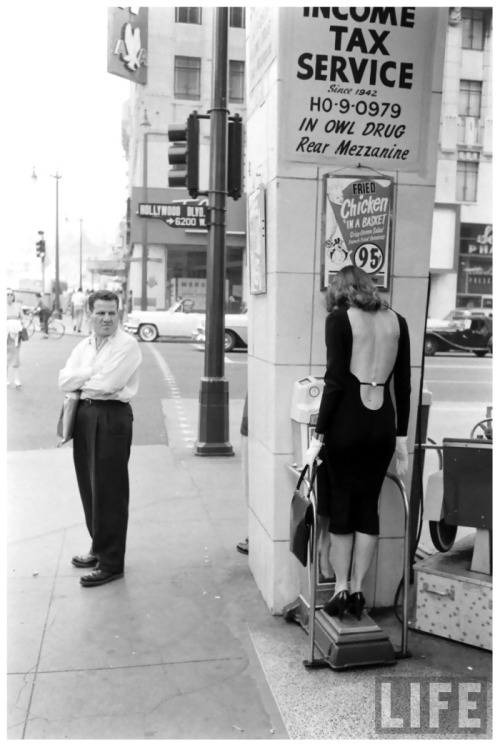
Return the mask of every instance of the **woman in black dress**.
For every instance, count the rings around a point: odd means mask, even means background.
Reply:
[[[318,470],[318,511],[321,523],[332,534],[331,557],[336,579],[335,595],[324,607],[328,614],[342,616],[347,608],[360,619],[365,602],[362,585],[375,551],[379,533],[378,500],[386,473],[395,450],[398,474],[404,474],[408,468],[407,434],[410,406],[410,349],[408,327],[404,318],[392,310],[381,300],[370,277],[358,268],[351,266],[341,269],[327,294],[327,315],[325,332],[327,352],[325,383],[315,433],[305,459],[311,467],[318,454],[321,461]],[[392,379],[394,386],[395,411],[389,388]]]

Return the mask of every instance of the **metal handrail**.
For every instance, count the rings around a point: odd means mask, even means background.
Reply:
[[[429,439],[430,443],[428,444],[415,444],[415,449],[430,450],[434,450],[438,452],[439,462],[439,469],[441,470],[443,467],[443,455],[442,450],[444,446],[436,444],[432,439]]]
[[[396,484],[400,491],[403,502],[405,518],[404,535],[404,551],[403,556],[404,560],[403,575],[403,617],[402,632],[401,651],[399,653],[399,658],[407,656],[408,650],[408,635],[409,613],[408,603],[409,601],[409,576],[410,564],[409,517],[409,503],[407,493],[404,484],[400,478],[392,473],[388,472],[385,475]]]

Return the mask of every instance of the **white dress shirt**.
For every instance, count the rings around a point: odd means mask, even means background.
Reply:
[[[59,389],[68,392],[80,390],[82,399],[116,400],[128,402],[137,394],[139,383],[139,367],[142,360],[142,354],[137,340],[119,327],[116,332],[103,340],[101,347],[97,350],[97,340],[95,334],[81,341],[72,352],[65,366],[59,373]]]

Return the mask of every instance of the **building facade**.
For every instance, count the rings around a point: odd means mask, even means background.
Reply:
[[[142,307],[145,274],[147,291],[147,309],[166,309],[179,297],[193,297],[199,310],[205,310],[206,266],[208,231],[200,226],[173,228],[163,217],[151,217],[154,209],[141,210],[139,205],[185,205],[201,209],[209,203],[206,195],[191,200],[185,189],[168,188],[169,161],[168,125],[185,124],[190,113],[209,114],[212,101],[213,31],[213,8],[148,7],[140,9],[138,17],[129,9],[111,9],[122,14],[122,21],[115,26],[120,39],[114,43],[111,54],[124,60],[128,57],[126,45],[132,34],[136,34],[137,71],[129,71],[132,82],[129,101],[124,109],[122,139],[129,166],[129,193],[126,237],[126,259],[129,265],[128,286],[133,293],[134,307]],[[244,300],[246,294],[244,269],[246,264],[246,202],[244,194],[238,201],[227,198],[226,271],[226,296]],[[231,116],[238,114],[245,120],[245,8],[230,8],[229,13],[228,56],[228,87],[227,106]],[[200,189],[207,192],[209,185],[210,125],[208,118],[200,120]],[[142,217],[141,213],[148,212],[150,217]]]
[[[453,307],[493,307],[492,185],[493,181],[492,150],[493,140],[492,33],[492,8],[450,8],[449,13],[443,88],[443,93],[431,257],[431,283],[429,316],[440,319]]]

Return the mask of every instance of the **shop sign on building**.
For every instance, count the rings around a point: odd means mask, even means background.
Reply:
[[[361,165],[401,171],[421,171],[426,165],[427,134],[433,87],[433,69],[439,55],[443,55],[446,27],[446,9],[430,7],[294,7],[279,10],[287,31],[279,65],[288,72],[284,78],[282,120],[287,123],[284,138],[284,155],[287,160],[312,164]]]
[[[491,256],[493,253],[493,246],[492,225],[476,226],[473,224],[469,224],[469,233],[474,225],[477,234],[471,239],[465,239],[462,241],[461,252],[468,255],[485,256]]]
[[[248,239],[249,261],[249,289],[251,294],[263,294],[267,292],[267,261],[266,238],[266,192],[264,186],[260,185],[258,189],[252,194],[248,196]]]
[[[323,289],[330,285],[336,273],[345,266],[355,265],[369,274],[380,289],[388,290],[391,231],[393,215],[393,180],[383,177],[351,176],[330,174],[325,176],[323,215],[322,266]]]
[[[148,7],[113,7],[108,10],[107,72],[111,73],[137,83],[147,84],[148,19]]]

